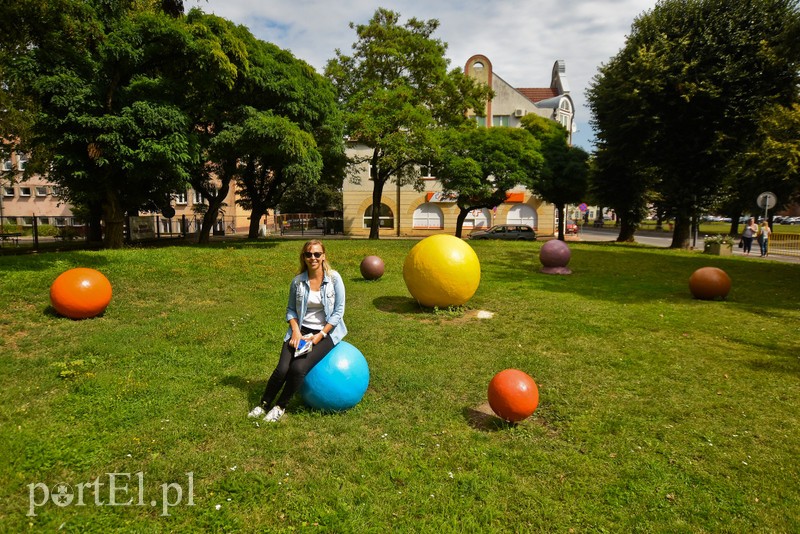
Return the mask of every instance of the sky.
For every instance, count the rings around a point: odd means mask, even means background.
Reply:
[[[400,13],[403,21],[413,17],[424,20],[437,19],[441,25],[433,36],[448,44],[447,56],[451,67],[463,68],[468,58],[476,54],[483,54],[492,62],[494,73],[515,87],[549,87],[553,63],[564,59],[570,93],[576,105],[577,132],[573,136],[574,144],[592,152],[594,139],[585,93],[600,66],[619,52],[635,18],[655,6],[656,0],[460,0],[401,0],[334,2],[327,0],[190,0],[184,3],[188,9],[197,6],[206,12],[213,13],[249,28],[256,37],[287,49],[322,73],[326,62],[335,56],[336,48],[349,55],[357,34],[348,24],[366,24],[379,6]]]

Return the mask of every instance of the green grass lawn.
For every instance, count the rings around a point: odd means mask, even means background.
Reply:
[[[462,313],[421,310],[408,294],[402,279],[402,262],[415,241],[328,240],[329,257],[346,282],[348,338],[369,360],[372,382],[362,402],[347,412],[323,415],[294,402],[278,425],[257,424],[245,414],[255,404],[276,361],[283,333],[288,288],[301,242],[276,240],[112,251],[81,251],[0,257],[0,523],[5,531],[132,532],[266,532],[310,529],[331,532],[796,532],[800,530],[800,345],[800,266],[617,244],[572,244],[571,277],[538,274],[540,243],[473,242],[483,268],[480,288]],[[103,317],[81,321],[60,318],[49,308],[48,287],[61,271],[78,266],[98,268],[111,280],[115,295]],[[542,400],[533,417],[510,426],[486,413],[486,387],[494,374],[506,368],[522,369],[536,379]],[[687,281],[694,270],[708,264],[726,269],[734,284],[727,301],[693,301]],[[374,283],[360,279],[359,262],[370,253],[384,258],[386,274]],[[69,485],[74,501],[57,504],[58,484]],[[118,473],[111,506],[109,473]],[[477,310],[491,311],[493,319],[477,319]],[[77,503],[77,488],[83,488],[82,506]],[[45,485],[54,493],[45,503]]]

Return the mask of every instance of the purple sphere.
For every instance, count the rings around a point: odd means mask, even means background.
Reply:
[[[368,280],[378,280],[384,273],[384,263],[382,259],[377,256],[372,255],[364,258],[360,265],[360,271],[363,277]]]
[[[566,267],[570,260],[571,256],[571,252],[568,246],[562,241],[556,239],[549,241],[543,245],[540,251],[539,259],[543,266],[542,272],[550,274],[569,274],[572,272]]]

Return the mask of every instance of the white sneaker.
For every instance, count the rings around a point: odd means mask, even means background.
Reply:
[[[265,415],[264,420],[268,422],[278,422],[286,411],[278,406],[275,406]]]
[[[251,418],[255,418],[263,416],[265,413],[264,409],[259,405],[254,408],[248,413],[248,417]]]

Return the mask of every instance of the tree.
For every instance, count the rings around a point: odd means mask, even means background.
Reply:
[[[504,202],[508,191],[520,184],[530,188],[535,184],[542,166],[542,156],[539,150],[540,143],[525,130],[514,128],[472,128],[445,129],[440,135],[439,154],[435,161],[437,178],[442,185],[443,191],[457,195],[456,203],[459,208],[456,227],[456,237],[461,237],[464,219],[471,210],[484,208],[494,208]]]
[[[210,154],[217,161],[229,161],[235,168],[226,175],[234,175],[242,188],[240,204],[251,211],[249,238],[258,237],[259,221],[269,207],[274,207],[290,183],[303,183],[310,187],[316,183],[323,166],[322,159],[312,135],[304,131],[287,118],[249,108],[241,122],[225,128],[212,142]]]
[[[730,166],[735,173],[731,188],[731,204],[740,208],[740,213],[764,213],[756,204],[757,195],[768,190],[776,195],[778,202],[772,212],[778,211],[792,202],[794,194],[800,190],[800,104],[795,103],[789,107],[777,106],[766,112],[759,125],[757,137],[749,148],[737,156]]]
[[[453,126],[464,123],[468,109],[483,109],[483,104],[490,95],[488,88],[478,85],[456,68],[448,72],[448,61],[444,56],[447,45],[432,36],[439,24],[436,20],[423,21],[413,18],[401,26],[399,13],[379,8],[367,25],[349,25],[356,30],[358,40],[353,46],[353,56],[347,56],[337,49],[336,57],[327,63],[326,74],[336,88],[345,116],[346,133],[350,139],[367,145],[371,150],[369,157],[351,162],[355,165],[370,162],[370,178],[373,182],[371,239],[379,239],[379,218],[382,193],[389,179],[400,185],[414,182],[419,177],[417,166],[427,164],[434,156],[435,142],[434,130],[438,127]]]
[[[522,127],[540,141],[544,158],[544,166],[535,186],[537,193],[545,200],[555,205],[559,215],[558,238],[563,241],[566,221],[563,215],[566,204],[580,202],[588,191],[588,153],[579,147],[570,146],[568,142],[568,131],[559,123],[534,114],[529,114],[522,118]]]
[[[88,206],[95,214],[99,210],[105,226],[104,245],[113,248],[122,246],[124,214],[141,209],[161,208],[172,191],[185,185],[188,178],[187,165],[198,158],[196,139],[182,106],[187,83],[192,81],[184,67],[199,60],[189,45],[191,37],[182,23],[159,12],[141,11],[108,15],[101,3],[93,13],[96,33],[94,41],[73,43],[68,40],[58,47],[31,49],[30,86],[40,108],[33,129],[33,146],[49,156],[49,177],[67,192],[69,200]]]
[[[196,93],[197,102],[192,106],[192,121],[200,135],[202,163],[192,171],[191,184],[208,202],[199,241],[206,242],[233,179],[242,186],[239,203],[251,210],[250,237],[257,238],[258,222],[268,208],[276,208],[285,192],[293,187],[315,187],[321,174],[337,186],[341,185],[345,163],[341,117],[337,106],[333,87],[309,65],[273,44],[256,39],[247,29],[215,16],[192,10],[186,20],[220,49],[214,52],[230,58],[234,79],[230,86],[220,85],[217,90]]]
[[[753,142],[762,113],[776,105],[788,105],[795,98],[798,78],[797,59],[800,55],[800,42],[795,38],[799,21],[795,0],[760,0],[752,2],[729,0],[661,0],[654,9],[635,20],[625,46],[615,58],[601,68],[587,94],[597,132],[601,177],[611,178],[607,172],[621,172],[623,178],[641,182],[633,188],[642,197],[652,190],[661,197],[676,218],[672,248],[687,248],[689,243],[690,218],[715,201],[727,171],[727,163]],[[634,214],[641,198],[631,201],[628,211]]]

